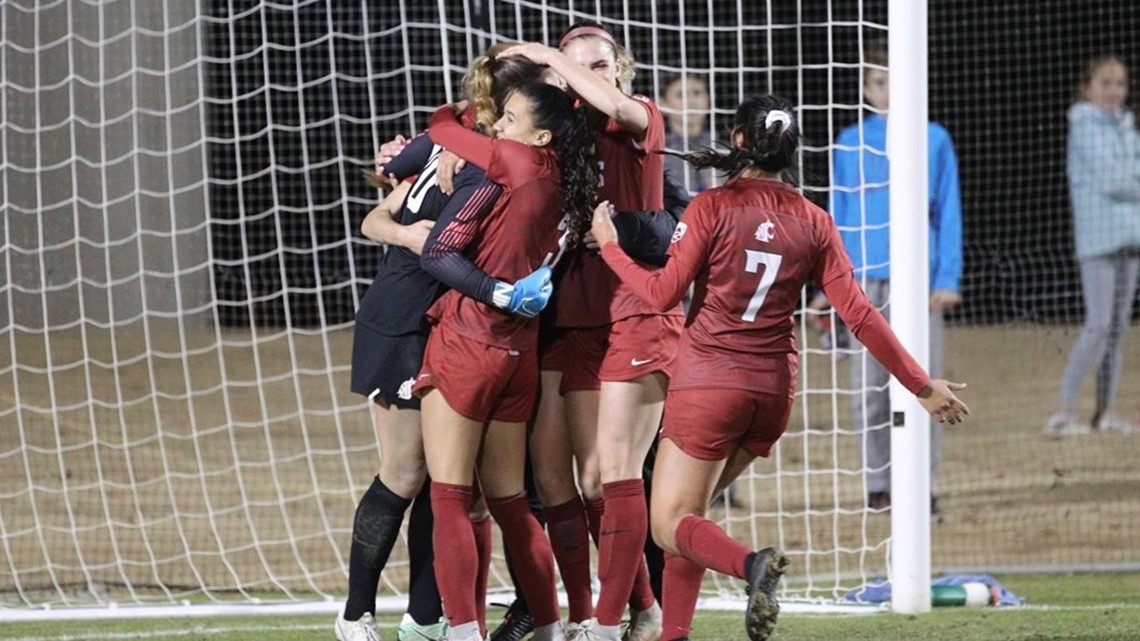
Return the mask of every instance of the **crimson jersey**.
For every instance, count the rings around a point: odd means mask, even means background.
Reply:
[[[739,177],[720,187],[703,192],[693,199],[675,233],[666,267],[651,273],[630,260],[615,242],[605,245],[602,255],[623,281],[658,309],[668,309],[679,300],[691,281],[695,283],[694,295],[670,385],[670,389],[728,387],[781,394],[793,389],[796,359],[793,314],[800,305],[801,291],[808,278],[819,284],[853,331],[904,385],[917,394],[930,380],[899,343],[884,320],[854,283],[853,268],[831,217],[783,182]]]
[[[663,210],[664,156],[657,152],[664,148],[665,126],[663,117],[657,106],[645,96],[633,95],[632,99],[644,107],[648,114],[649,124],[643,140],[637,140],[614,119],[607,120],[603,130],[595,134],[595,147],[601,175],[599,201],[609,200],[617,212]],[[575,328],[604,326],[631,316],[658,313],[650,309],[629,288],[622,285],[594,252],[580,251],[574,257],[555,292],[557,299],[557,326]],[[668,313],[679,315],[683,313],[679,305]]]
[[[557,259],[565,240],[566,221],[562,213],[562,199],[559,191],[560,171],[554,151],[548,147],[534,147],[508,140],[494,140],[462,127],[450,105],[438,109],[430,122],[428,133],[432,140],[486,171],[486,178],[502,186],[503,190],[490,213],[483,217],[473,218],[460,214],[454,228],[450,226],[440,234],[440,242],[447,242],[450,234],[464,236],[467,255],[476,267],[500,280],[512,282]],[[538,320],[513,315],[451,290],[444,294],[428,312],[429,318],[472,340],[497,347],[529,351],[537,348]],[[482,197],[478,192],[468,205],[478,208]]]

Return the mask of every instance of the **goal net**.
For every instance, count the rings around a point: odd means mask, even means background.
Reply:
[[[885,2],[658,2],[578,1],[353,2],[12,0],[0,4],[0,139],[3,204],[0,259],[0,614],[30,607],[157,603],[339,600],[345,592],[352,511],[379,464],[368,403],[348,391],[353,312],[375,268],[379,248],[359,235],[360,222],[378,198],[359,176],[383,140],[420,131],[436,105],[459,98],[459,77],[474,56],[499,39],[550,42],[573,20],[598,19],[613,30],[639,60],[635,90],[658,99],[668,114],[704,118],[708,140],[725,140],[735,106],[747,95],[773,91],[795,100],[803,124],[803,192],[825,207],[829,200],[832,151],[840,128],[861,120],[863,50],[887,34]],[[948,317],[944,375],[969,382],[970,422],[945,432],[932,554],[935,571],[1140,567],[1137,435],[1097,434],[1045,441],[1040,428],[1055,404],[1062,368],[1083,316],[1064,178],[1065,115],[1083,61],[1101,53],[1127,52],[1140,17],[1127,2],[1098,13],[1075,2],[951,3],[930,11],[930,114],[950,130],[960,159],[964,218],[963,305]],[[825,345],[801,318],[801,378],[790,428],[771,458],[759,461],[710,514],[749,546],[779,545],[793,558],[784,596],[831,600],[888,571],[889,516],[866,509],[866,471],[849,409],[848,352]],[[1117,411],[1140,419],[1140,342],[1127,340]],[[381,584],[384,594],[406,591],[407,556],[399,544]],[[667,90],[678,76],[708,87],[708,104],[691,90],[669,104]],[[716,577],[708,594],[740,595],[740,583]],[[1090,381],[1079,410],[1093,411]],[[689,188],[704,187],[701,176],[685,176]],[[492,581],[508,582],[500,559]],[[680,149],[704,143],[681,137]]]

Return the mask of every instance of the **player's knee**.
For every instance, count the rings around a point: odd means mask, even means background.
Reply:
[[[422,460],[406,460],[388,467],[382,466],[381,473],[381,478],[392,492],[402,497],[409,498],[417,495],[426,479],[426,466]]]
[[[675,526],[672,519],[660,518],[653,518],[650,524],[651,535],[656,545],[668,554],[678,554],[675,539]]]
[[[560,466],[553,465],[549,466],[538,465],[534,467],[534,481],[537,492],[545,505],[556,505],[571,499],[577,492],[572,471],[567,470]]]

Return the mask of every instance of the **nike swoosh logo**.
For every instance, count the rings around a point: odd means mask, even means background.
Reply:
[[[649,363],[654,361],[654,358],[646,359],[643,360],[634,358],[630,362],[632,367],[638,367]]]

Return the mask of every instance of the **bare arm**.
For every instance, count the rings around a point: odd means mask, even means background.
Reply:
[[[378,243],[402,246],[419,255],[434,223],[428,220],[422,220],[410,225],[402,225],[394,219],[412,186],[410,182],[402,182],[378,205],[367,215],[362,223],[361,230],[364,236]]]
[[[644,135],[649,126],[649,116],[644,107],[593,71],[577,63],[558,50],[538,43],[525,43],[508,48],[502,52],[501,56],[521,55],[536,63],[547,65],[564,79],[569,87],[583,100],[601,112],[617,121],[625,131],[640,138]]]

